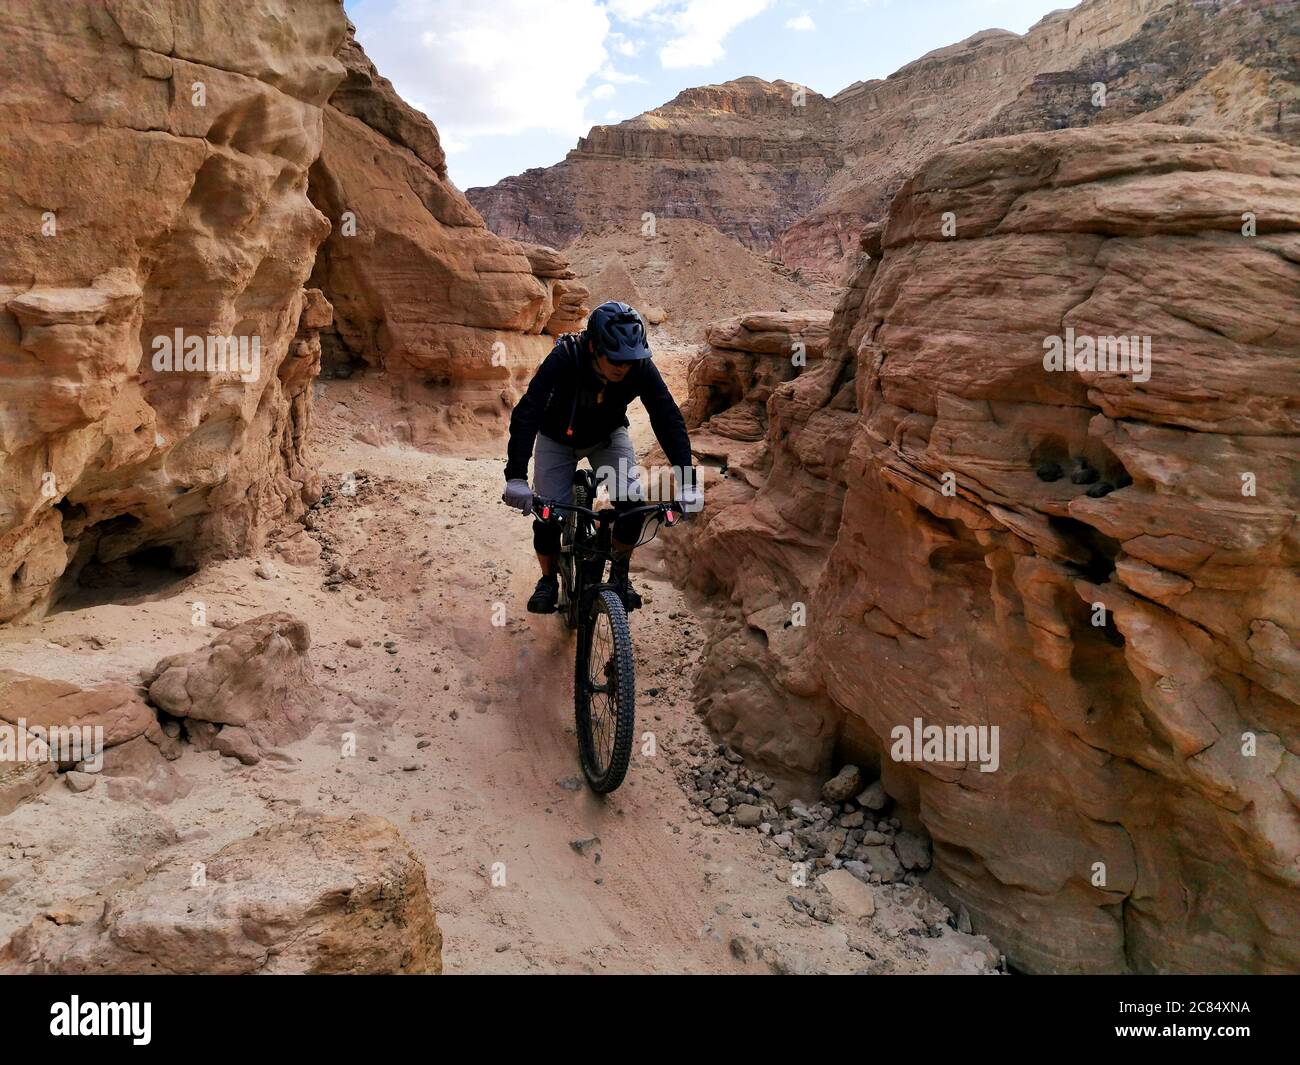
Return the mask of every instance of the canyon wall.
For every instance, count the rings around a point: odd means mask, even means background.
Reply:
[[[258,549],[278,524],[298,519],[320,494],[308,446],[313,380],[325,355],[377,366],[409,405],[402,424],[408,436],[429,436],[444,428],[485,433],[498,430],[524,381],[551,342],[541,335],[574,327],[583,319],[585,293],[555,251],[498,239],[448,182],[434,125],[400,101],[352,41],[339,0],[269,1],[247,12],[216,2],[66,4],[49,1],[8,7],[0,18],[9,46],[0,127],[8,149],[0,174],[0,471],[0,622],[43,610],[88,567],[117,567],[142,554],[182,569]],[[322,288],[339,300],[337,325]]]
[[[7,67],[0,120],[6,151],[0,177],[0,464],[0,622],[48,604],[60,577],[152,547],[184,566],[251,548],[278,519],[300,515],[315,498],[319,486],[303,452],[318,352],[313,327],[298,331],[304,307],[327,319],[327,308],[304,294],[315,251],[330,225],[306,198],[307,170],[320,151],[322,105],[343,72],[334,55],[347,27],[337,0],[269,1],[247,11],[217,2],[68,4],[42,0],[3,9]],[[183,349],[192,341],[201,347],[190,366],[167,360],[167,344]],[[223,348],[226,338],[245,343],[246,360],[232,364]]]
[[[703,220],[758,251],[769,251],[787,265],[840,277],[856,255],[858,233],[866,222],[881,219],[902,182],[930,155],[947,145],[1005,134],[1127,121],[1149,114],[1154,121],[1261,133],[1300,144],[1300,5],[1293,0],[1272,4],[1247,4],[1216,0],[1086,0],[1075,7],[1050,14],[1023,35],[993,29],[930,53],[884,79],[855,83],[827,99],[809,90],[796,107],[793,86],[751,78],[685,91],[669,104],[613,126],[596,126],[561,163],[467,192],[492,229],[504,235],[563,245],[592,226],[617,222],[635,232],[642,212]]]
[[[549,248],[521,244],[495,236],[448,178],[437,131],[428,119],[401,100],[350,35],[338,54],[347,72],[325,108],[323,148],[311,169],[309,195],[334,225],[317,258],[312,278],[335,306],[335,329],[325,337],[327,362],[382,369],[400,404],[393,423],[400,437],[419,443],[447,434],[489,436],[499,432],[537,364],[549,351],[554,335],[577,327],[585,316],[585,291],[562,258]]]
[[[860,264],[820,346],[795,376],[773,317],[761,346],[732,325],[721,333],[752,352],[732,375],[717,343],[691,371],[696,449],[725,469],[699,522],[668,547],[680,578],[725,605],[709,637],[697,695],[712,729],[789,782],[820,779],[837,759],[878,767],[888,793],[933,836],[936,886],[1027,971],[1295,971],[1300,965],[1300,669],[1297,388],[1300,289],[1300,151],[1263,138],[1130,124],[1002,138],[951,148],[932,157],[900,191],[886,222],[863,233]],[[895,745],[918,718],[927,726],[997,728],[998,764],[943,751],[921,761]],[[1049,338],[1149,337],[1150,362],[1048,369]],[[944,214],[955,217],[955,235],[942,237]]]

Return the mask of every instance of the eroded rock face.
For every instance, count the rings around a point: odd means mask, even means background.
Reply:
[[[505,236],[563,246],[587,229],[612,222],[639,228],[644,213],[706,222],[751,248],[769,248],[776,235],[815,206],[833,169],[841,165],[831,104],[819,94],[791,83],[746,77],[720,84],[689,89],[659,108],[612,126],[597,126],[556,166],[531,169],[486,188],[470,188],[466,194],[493,231]]]
[[[335,330],[327,336],[336,361],[381,368],[404,405],[392,429],[417,444],[441,435],[482,436],[498,433],[536,366],[554,343],[549,337],[573,328],[586,317],[586,291],[554,249],[503,239],[488,230],[475,210],[449,180],[436,129],[426,117],[402,101],[349,34],[338,54],[347,72],[325,111],[323,148],[311,171],[310,197],[335,226],[318,257],[312,278],[335,305]]]
[[[900,192],[885,228],[864,235],[865,257],[832,322],[824,355],[767,400],[764,441],[728,437],[725,411],[700,427],[707,450],[740,471],[715,486],[702,520],[676,539],[688,581],[731,602],[711,636],[699,696],[710,723],[733,745],[791,775],[841,758],[880,768],[887,791],[926,826],[944,890],[1021,967],[1035,971],[1294,971],[1300,963],[1300,691],[1296,416],[1300,282],[1300,152],[1268,140],[1155,125],[1014,136],[950,149],[932,158]],[[895,739],[919,718],[927,726],[998,726],[999,764],[896,760]],[[1069,335],[1150,337],[1150,370],[1046,369],[1047,343]],[[939,238],[944,211],[957,217],[956,237]],[[1257,236],[1243,234],[1245,211],[1256,215]]]
[[[314,368],[310,337],[299,337],[304,284],[329,223],[306,198],[307,170],[320,151],[322,105],[344,72],[333,56],[347,28],[337,0],[269,1],[235,15],[227,3],[139,0],[73,5],[41,0],[7,7],[0,16],[8,73],[0,132],[7,147],[0,173],[0,379],[0,622],[44,608],[60,578],[90,563],[112,563],[147,547],[170,552],[175,564],[190,565],[256,548],[272,523],[299,515],[317,497],[317,480],[301,451]],[[182,352],[197,342],[204,358],[186,368]],[[180,370],[164,358],[179,339]]]
[[[390,822],[360,813],[350,818],[303,818],[268,828],[225,847],[203,863],[203,881],[195,883],[194,863],[185,858],[166,861],[120,887],[59,907],[56,918],[41,914],[0,950],[0,972],[56,974],[440,974],[442,938],[429,897],[423,865]]]
[[[795,378],[804,367],[823,358],[831,315],[829,311],[759,312],[713,323],[704,330],[708,346],[693,360],[688,373],[690,392],[682,408],[689,427],[695,428],[717,415],[705,432],[710,436],[720,435],[729,442],[720,450],[730,456],[733,473],[742,465],[739,455],[731,455],[736,443],[762,440],[768,435],[767,404],[776,386]]]
[[[50,760],[48,748],[41,737],[15,724],[0,725],[0,817],[10,813],[24,802],[38,795],[54,776],[55,764]]]

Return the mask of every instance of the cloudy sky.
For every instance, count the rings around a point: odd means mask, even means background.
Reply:
[[[883,77],[930,50],[956,42],[980,30],[995,27],[1021,32],[1069,0],[410,0],[344,0],[365,49],[406,100],[429,115],[440,130],[451,176],[460,188],[491,184],[507,175],[557,162],[592,125],[616,122],[666,102],[684,88],[749,75],[798,82],[828,96],[855,81]]]

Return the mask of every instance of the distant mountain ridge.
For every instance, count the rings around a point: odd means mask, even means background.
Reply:
[[[929,53],[886,78],[854,83],[829,98],[789,82],[750,77],[685,90],[667,104],[615,125],[595,126],[561,162],[466,192],[490,228],[504,236],[563,246],[592,225],[636,222],[644,212],[704,221],[757,251],[770,252],[788,265],[836,272],[854,255],[861,226],[880,217],[904,179],[932,154],[950,144],[1003,134],[1123,121],[1136,117],[1206,128],[1243,129],[1300,144],[1300,3],[1243,3],[1226,0],[1087,0],[1076,7],[1051,13],[1022,36],[994,28]]]

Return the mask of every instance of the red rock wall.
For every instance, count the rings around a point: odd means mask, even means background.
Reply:
[[[0,622],[45,605],[60,577],[90,561],[111,562],[145,546],[169,548],[180,562],[197,562],[254,547],[274,521],[303,512],[319,488],[302,451],[316,357],[311,330],[299,335],[305,281],[329,223],[306,198],[307,170],[321,150],[321,106],[343,73],[333,56],[347,29],[338,0],[267,1],[251,8],[204,0],[182,4],[140,0],[72,4],[38,0],[4,7],[0,20],[7,55],[0,133],[6,148],[0,178],[0,504]],[[258,338],[261,358],[256,374],[159,371],[153,362],[155,336],[172,337],[178,328],[186,335]]]
[[[555,333],[575,327],[585,314],[585,290],[554,251],[496,238],[448,180],[434,125],[399,99],[353,42],[339,0],[269,1],[249,10],[223,3],[44,2],[7,7],[0,16],[9,68],[0,127],[7,148],[0,178],[0,380],[0,623],[43,608],[87,564],[114,564],[144,549],[167,551],[175,565],[190,566],[255,550],[278,523],[298,518],[319,495],[319,478],[307,449],[312,383],[320,368],[322,329],[335,349],[341,335],[358,358],[382,368],[409,405],[407,436],[496,431]],[[258,343],[258,365],[245,374],[155,365],[156,338],[176,338],[241,338]],[[344,209],[356,211],[356,237],[341,235]],[[309,280],[339,300],[335,327],[329,303]]]
[[[728,437],[725,410],[697,431],[704,450],[730,462],[679,562],[684,579],[729,604],[712,633],[698,697],[712,727],[787,777],[825,772],[835,755],[878,762],[887,788],[931,833],[942,887],[1019,966],[1034,971],[1295,971],[1300,965],[1300,625],[1296,399],[1300,391],[1300,152],[1264,139],[1151,125],[1016,136],[952,148],[932,158],[900,192],[884,230],[867,233],[865,258],[833,321],[824,357],[770,395],[763,442]],[[894,729],[920,717],[926,724],[998,726],[1000,767],[902,762],[890,757]],[[1151,336],[1151,375],[1045,370],[1044,337],[1077,334]],[[789,625],[795,602],[806,604],[807,625]],[[1256,214],[1257,236],[1242,235],[1244,211]],[[941,236],[943,213],[956,215],[956,236]]]
[[[326,107],[324,146],[311,171],[311,199],[335,224],[317,259],[312,279],[334,303],[337,340],[355,360],[383,370],[403,404],[403,434],[418,442],[444,435],[483,436],[498,433],[535,367],[554,342],[547,337],[576,327],[585,316],[585,290],[555,251],[496,237],[448,178],[436,128],[425,116],[403,102],[350,36],[338,54],[348,73]]]

